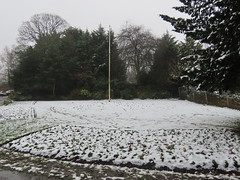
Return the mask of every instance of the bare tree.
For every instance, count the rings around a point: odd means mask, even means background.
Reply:
[[[136,82],[139,76],[140,72],[145,71],[145,72],[149,71],[151,66],[153,63],[153,53],[155,52],[156,46],[156,40],[150,31],[144,29],[144,27],[142,26],[131,25],[127,23],[125,27],[123,28],[118,36],[118,41],[120,54],[121,58],[125,61],[127,67],[128,73],[128,77],[129,77]]]
[[[15,69],[18,63],[18,56],[16,52],[17,47],[12,47],[14,48],[10,49],[7,47],[5,47],[2,54],[0,56],[1,67],[0,69],[1,81],[2,83],[6,83],[10,84],[10,79],[13,69]]]
[[[36,42],[40,37],[53,34],[56,33],[62,32],[69,27],[69,24],[63,19],[59,16],[58,15],[46,14],[42,13],[44,14],[37,14],[31,17],[30,21],[23,22],[23,23],[19,29],[19,35],[18,42],[23,45],[25,45],[31,43],[36,43]]]

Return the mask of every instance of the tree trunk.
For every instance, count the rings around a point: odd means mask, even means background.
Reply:
[[[53,92],[52,90],[53,94],[53,97],[55,97],[55,93],[56,85],[54,80],[53,87]]]

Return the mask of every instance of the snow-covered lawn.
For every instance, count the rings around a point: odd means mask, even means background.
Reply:
[[[0,107],[0,122],[4,120],[35,119],[39,120],[37,126],[47,123],[51,125],[64,124],[78,125],[88,127],[111,128],[129,129],[133,130],[160,129],[197,129],[206,128],[227,127],[232,126],[235,121],[240,119],[240,111],[223,108],[192,103],[192,102],[176,100],[175,98],[170,100],[134,100],[130,101],[124,100],[112,100],[111,102],[105,101],[55,101],[21,102],[16,102],[10,105]]]
[[[167,169],[196,169],[200,170],[207,169],[231,171],[239,172],[240,168],[240,138],[229,130],[240,117],[240,111],[216,107],[197,104],[186,101],[173,99],[169,100],[138,100],[128,101],[124,100],[102,101],[69,101],[17,102],[7,106],[0,107],[0,129],[3,133],[0,136],[0,143],[13,138],[32,132],[35,132],[15,140],[4,145],[4,148],[12,149],[37,155],[80,162],[98,162],[98,163],[135,166],[150,168]],[[14,137],[5,131],[15,132]]]

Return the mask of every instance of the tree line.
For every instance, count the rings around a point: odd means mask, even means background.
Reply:
[[[127,24],[121,29],[119,34],[115,35],[113,31],[109,32],[101,27],[91,32],[72,27],[63,19],[57,15],[47,14],[36,14],[30,20],[23,23],[19,30],[18,46],[11,50],[5,50],[0,59],[8,62],[7,75],[9,84],[17,91],[32,98],[85,98],[103,99],[107,95],[108,73],[108,59],[109,33],[111,37],[111,81],[113,98],[124,98],[129,99],[137,97],[142,98],[161,98],[173,96],[177,96],[177,90],[179,86],[192,86],[198,89],[212,91],[240,91],[240,64],[239,20],[238,1],[211,0],[211,1],[180,0],[183,5],[174,9],[189,15],[188,18],[174,18],[167,15],[159,15],[166,21],[171,23],[175,31],[186,34],[185,41],[179,42],[167,32],[160,38],[154,36],[142,26]]]
[[[110,32],[111,60],[111,89],[113,98],[124,98],[129,99],[137,97],[144,98],[153,98],[168,97],[176,94],[177,84],[171,81],[171,74],[177,65],[178,59],[178,50],[182,45],[177,44],[174,38],[167,33],[161,38],[156,38],[142,26],[127,24],[116,37],[113,31],[109,32],[99,25],[98,29],[91,32],[75,28],[69,26],[67,22],[57,15],[47,14],[37,14],[32,17],[30,21],[24,22],[19,31],[18,46],[11,51],[6,51],[4,58],[10,62],[13,56],[5,56],[13,53],[16,60],[15,66],[8,66],[8,77],[10,86],[27,98],[50,99],[60,98],[83,99],[91,98],[98,99],[102,99],[106,97],[108,84],[108,74],[109,34]],[[164,55],[166,49],[168,49],[168,54]],[[162,94],[157,92],[165,91]]]
[[[30,46],[19,52],[19,65],[12,71],[11,84],[14,89],[32,97],[41,97],[50,98],[70,95],[73,98],[77,98],[80,94],[82,90],[86,90],[92,93],[97,98],[104,98],[104,94],[108,83],[108,51],[109,37],[102,27],[98,27],[100,28],[92,32],[84,31],[74,28],[69,28],[60,33],[47,34],[38,38],[34,46]],[[125,80],[125,71],[123,63],[119,57],[114,40],[114,35],[111,31],[112,40],[111,41],[112,69],[111,73],[113,88],[116,93]],[[90,94],[83,94],[83,98],[87,98]]]

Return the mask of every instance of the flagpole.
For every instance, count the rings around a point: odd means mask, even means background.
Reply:
[[[108,82],[108,94],[109,98],[108,99],[110,103],[111,97],[111,82],[110,84],[111,78],[111,35],[110,31],[111,29],[109,24],[109,67]]]

